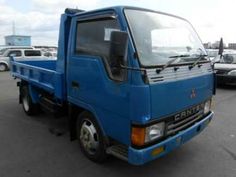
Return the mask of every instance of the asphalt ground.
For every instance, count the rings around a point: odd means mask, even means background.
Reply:
[[[105,163],[101,164],[94,163],[84,157],[79,148],[77,141],[70,142],[69,138],[69,134],[65,126],[66,118],[56,119],[50,115],[44,114],[34,117],[28,117],[24,112],[21,105],[18,104],[18,90],[16,86],[16,81],[11,77],[9,72],[2,72],[0,75],[0,177],[81,177],[103,177],[107,176],[112,177],[124,176],[133,177],[164,177],[236,177],[236,87],[225,87],[217,88],[217,94],[214,99],[214,108],[215,116],[209,126],[202,133],[180,148],[165,156],[143,166],[133,166],[128,163],[112,157]],[[51,130],[60,130],[59,133]]]

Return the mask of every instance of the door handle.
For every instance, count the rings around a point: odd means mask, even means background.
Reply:
[[[72,87],[75,88],[79,88],[79,83],[75,81],[72,81],[71,84]]]

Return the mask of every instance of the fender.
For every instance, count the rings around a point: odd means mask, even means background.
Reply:
[[[71,133],[70,131],[71,140],[77,139],[76,138],[75,131],[76,133],[75,127],[75,123],[77,116],[78,113],[83,111],[87,111],[91,113],[92,113],[98,124],[104,136],[106,136],[106,133],[102,125],[102,123],[97,113],[94,108],[90,105],[86,103],[79,100],[76,100],[72,98],[68,98],[69,102],[69,126]]]

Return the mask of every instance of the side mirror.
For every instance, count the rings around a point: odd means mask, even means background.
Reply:
[[[120,67],[122,63],[123,64],[125,63],[125,59],[127,55],[128,45],[128,34],[127,32],[117,31],[113,31],[112,33],[111,31],[110,50],[110,56],[111,66],[114,67]]]

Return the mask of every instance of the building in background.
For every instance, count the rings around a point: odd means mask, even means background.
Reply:
[[[31,36],[19,35],[7,35],[9,36],[5,36],[5,45],[12,46],[31,46]]]
[[[219,47],[220,41],[216,41],[213,43],[210,42],[206,43],[203,44],[206,49],[218,49]],[[227,47],[226,43],[222,44],[224,45],[224,48],[228,48]]]
[[[210,49],[212,44],[210,43],[212,42],[207,42],[209,43],[203,43],[204,47],[204,48],[209,49]]]
[[[57,51],[57,47],[55,46],[48,46],[44,45],[46,46],[34,46],[35,49],[39,49],[45,52],[49,52],[48,51],[52,52],[56,52]]]
[[[229,49],[235,49],[236,51],[236,43],[229,43],[228,46]]]

